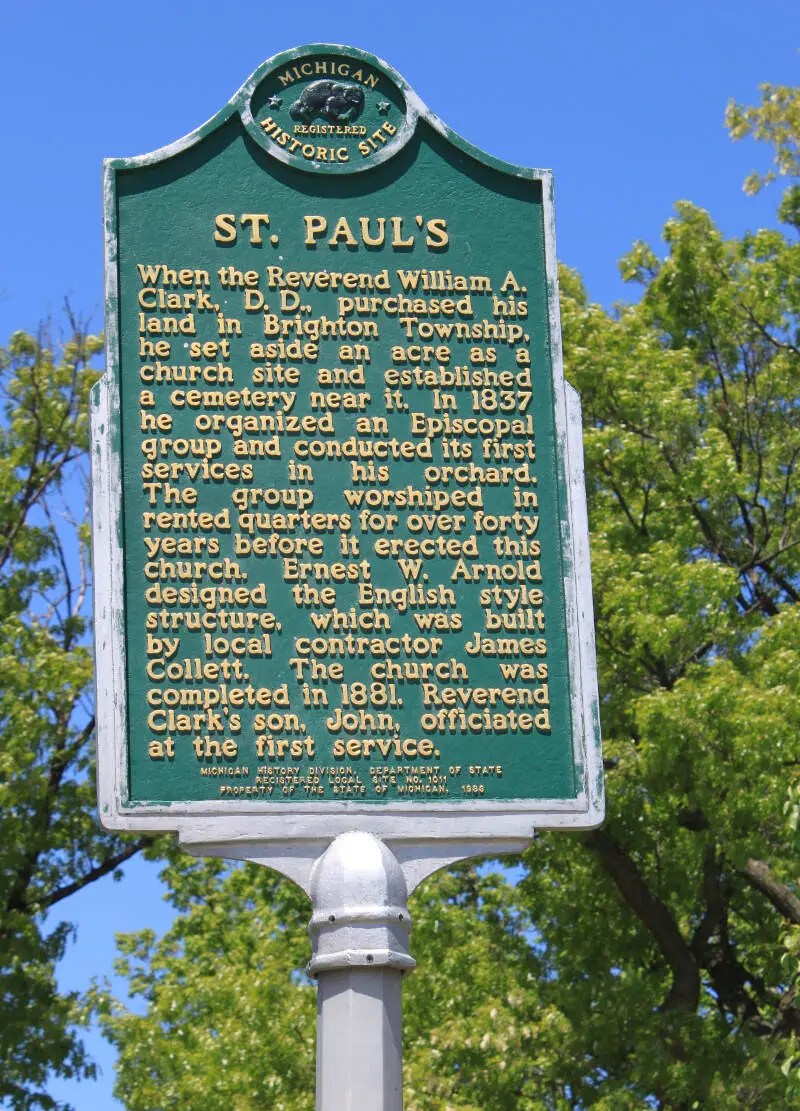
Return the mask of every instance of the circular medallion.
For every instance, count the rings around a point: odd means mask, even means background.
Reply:
[[[369,169],[395,154],[412,135],[418,111],[410,104],[401,78],[376,58],[354,49],[324,44],[288,52],[271,61],[268,71],[259,70],[254,76],[242,114],[247,129],[271,155],[286,164],[308,172],[351,173]]]

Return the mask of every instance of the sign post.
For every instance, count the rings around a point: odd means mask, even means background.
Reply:
[[[590,828],[603,820],[603,796],[579,403],[561,368],[551,174],[495,160],[451,133],[387,64],[358,49],[322,44],[291,50],[264,63],[214,119],[167,149],[105,164],[107,370],[92,396],[92,454],[99,808],[108,829],[175,830],[187,851],[269,864],[301,885],[313,898],[311,973],[319,979],[318,1108],[400,1108],[400,977],[409,968],[407,895],[428,873],[464,857],[520,851],[537,828]]]
[[[401,866],[387,845],[370,834],[356,831],[338,835],[316,864],[310,890],[313,912],[310,928],[313,952],[308,972],[318,980],[317,1065],[317,1111],[347,1111],[365,1108],[375,1111],[402,1111],[402,1055],[401,976],[416,966],[407,948],[411,921],[407,906],[407,887]]]

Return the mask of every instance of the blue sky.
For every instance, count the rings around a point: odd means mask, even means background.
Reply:
[[[658,248],[660,231],[676,200],[688,199],[708,209],[729,235],[774,221],[775,195],[746,198],[740,184],[751,168],[765,169],[769,153],[752,143],[731,144],[721,123],[728,97],[753,103],[760,81],[797,84],[800,21],[796,0],[673,0],[668,4],[628,0],[606,3],[419,3],[393,4],[304,0],[300,3],[249,6],[180,0],[153,5],[118,5],[78,0],[70,4],[31,1],[5,5],[0,20],[0,148],[5,154],[0,186],[3,232],[0,256],[0,344],[17,328],[33,329],[49,313],[56,317],[64,298],[98,330],[101,326],[102,282],[100,169],[102,157],[139,154],[170,142],[212,116],[267,56],[308,41],[344,42],[378,54],[398,70],[436,114],[475,145],[511,162],[552,168],[555,173],[558,257],[584,274],[591,297],[606,304],[629,295],[617,276],[616,260],[640,237]],[[110,973],[114,933],[148,926],[162,930],[169,920],[153,865],[132,864],[121,884],[104,881],[58,908],[78,925],[78,936],[61,971],[64,986],[84,987],[90,975]],[[53,1085],[53,1095],[71,1099],[79,1111],[113,1108],[111,1053],[94,1037],[91,1044],[105,1072],[96,1084]]]

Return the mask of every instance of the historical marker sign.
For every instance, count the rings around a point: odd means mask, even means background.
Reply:
[[[108,370],[93,400],[93,461],[101,819],[112,828],[176,828],[213,819],[277,837],[330,828],[333,815],[372,832],[395,831],[412,816],[455,835],[596,824],[602,818],[602,784],[578,401],[561,374],[551,175],[497,161],[452,134],[385,63],[357,49],[317,44],[286,53],[264,64],[217,116],[182,141],[149,155],[106,162],[105,189]]]

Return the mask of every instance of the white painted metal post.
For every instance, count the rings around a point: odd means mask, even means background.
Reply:
[[[407,887],[400,863],[385,843],[368,833],[354,831],[338,835],[313,868],[310,885],[313,912],[309,930],[312,940],[312,958],[307,969],[318,981],[317,1058],[317,1111],[402,1111],[402,1038],[401,991],[402,975],[416,967],[407,947],[411,922],[407,906]]]

